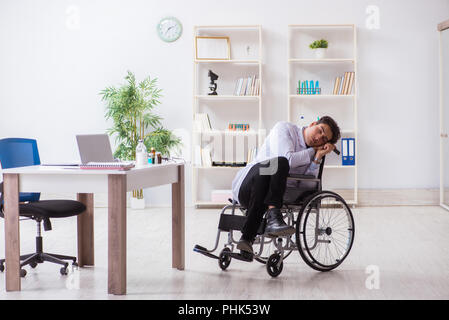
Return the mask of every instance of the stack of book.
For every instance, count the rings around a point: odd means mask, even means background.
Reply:
[[[235,96],[258,96],[260,93],[260,79],[258,79],[256,75],[254,75],[249,77],[239,78],[236,82],[234,93]]]
[[[201,132],[208,131],[212,130],[211,123],[209,117],[207,113],[196,113],[194,116],[194,131]]]
[[[355,78],[355,73],[353,72],[345,72],[344,76],[338,77],[336,77],[334,85],[333,94],[336,95],[347,95],[352,94],[353,82],[354,84]]]
[[[249,124],[229,124],[228,129],[231,131],[249,131],[250,127]]]

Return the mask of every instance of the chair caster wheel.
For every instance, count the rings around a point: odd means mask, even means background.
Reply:
[[[276,253],[273,253],[268,259],[266,266],[268,274],[273,277],[276,277],[282,272],[283,268],[283,262],[280,263],[278,267],[278,265],[279,261],[281,258],[280,254]]]
[[[68,273],[67,267],[62,267],[60,270],[61,275],[67,275]]]
[[[221,252],[219,256],[218,262],[219,266],[222,270],[226,270],[230,264],[231,262],[231,258],[229,255],[230,252],[231,254],[231,250],[230,249],[226,247]]]
[[[27,272],[25,269],[20,269],[20,277],[22,277],[22,278],[26,276]]]
[[[33,269],[37,267],[37,263],[35,262],[33,262],[29,264],[32,269],[33,267]]]

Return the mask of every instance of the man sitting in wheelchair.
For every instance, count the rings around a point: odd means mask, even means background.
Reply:
[[[283,204],[283,199],[287,184],[287,178],[289,174],[313,175],[317,177],[322,157],[336,149],[334,145],[340,137],[340,130],[336,122],[330,116],[325,116],[307,126],[301,128],[294,124],[286,122],[278,122],[270,132],[257,154],[256,158],[245,167],[239,170],[232,183],[233,198],[239,202],[242,206],[247,208],[247,219],[242,230],[242,235],[237,245],[237,249],[249,253],[253,253],[252,245],[265,213],[267,221],[264,235],[274,237],[291,235],[295,233],[295,228],[285,223],[280,210]],[[289,184],[298,182],[289,180]]]

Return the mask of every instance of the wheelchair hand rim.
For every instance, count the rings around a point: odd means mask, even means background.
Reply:
[[[351,210],[343,198],[337,194],[331,191],[320,191],[310,196],[304,203],[306,204],[301,209],[296,222],[297,226],[296,239],[299,253],[300,253],[303,260],[313,268],[322,271],[328,271],[337,267],[345,260],[351,249],[353,244],[355,233],[354,221]],[[342,205],[348,219],[350,228],[348,228],[348,244],[345,252],[332,264],[326,264],[317,260],[307,244],[307,235],[305,229],[307,225],[307,220],[312,209],[311,203],[318,200],[322,200],[324,198],[333,198]],[[304,216],[303,228],[301,228],[301,222]]]

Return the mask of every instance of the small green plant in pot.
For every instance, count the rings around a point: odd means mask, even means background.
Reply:
[[[324,39],[320,39],[322,40],[317,40],[311,43],[308,47],[315,51],[315,57],[318,59],[323,59],[325,56],[326,49],[328,48],[328,41]]]
[[[102,100],[106,102],[106,109],[105,118],[112,121],[112,127],[106,131],[111,136],[115,136],[115,141],[117,146],[113,156],[122,160],[134,160],[136,155],[136,148],[139,141],[142,139],[148,151],[153,147],[164,156],[169,156],[171,151],[175,148],[180,147],[181,141],[178,137],[174,136],[171,131],[163,128],[161,122],[162,118],[153,113],[155,107],[159,105],[162,90],[157,87],[157,78],[152,78],[148,77],[137,84],[135,75],[129,70],[125,78],[126,83],[118,87],[111,86],[101,91]],[[134,190],[132,196],[143,200],[143,190]]]

